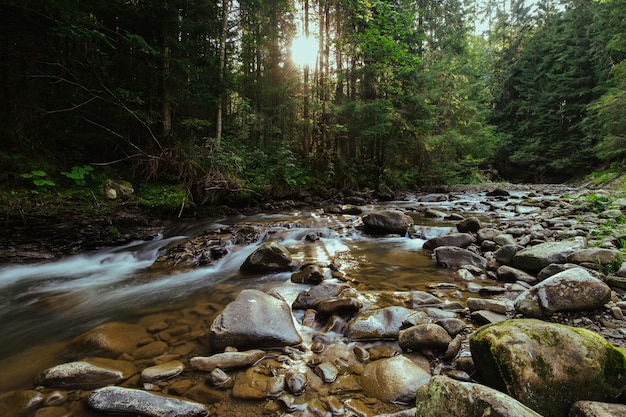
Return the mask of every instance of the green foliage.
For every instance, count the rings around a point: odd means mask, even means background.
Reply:
[[[31,191],[35,194],[41,190],[46,191],[48,187],[52,187],[57,186],[55,182],[48,178],[47,172],[40,170],[33,170],[28,173],[24,173],[20,174],[21,177],[32,180],[32,182],[37,188]]]
[[[171,210],[180,209],[181,207],[187,199],[187,190],[180,185],[176,184],[145,184],[139,192],[138,204],[148,207],[166,210]]]
[[[74,180],[75,184],[80,186],[84,186],[86,184],[85,179],[90,175],[94,168],[89,165],[85,165],[81,166],[73,166],[70,171],[62,171],[59,173],[70,179]]]

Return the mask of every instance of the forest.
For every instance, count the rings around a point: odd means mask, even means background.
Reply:
[[[563,182],[600,169],[623,169],[626,158],[626,2],[620,0],[260,0],[7,0],[0,2],[2,54],[0,61],[2,117],[0,124],[2,183],[28,184],[38,192],[68,181],[79,185],[98,175],[128,180],[136,184],[166,184],[198,205],[242,199],[294,195],[298,192],[376,188],[382,184],[394,189],[500,180],[515,182]]]

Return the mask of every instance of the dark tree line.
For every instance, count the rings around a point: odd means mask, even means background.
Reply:
[[[490,0],[482,3],[447,0],[390,1],[336,0],[294,2],[286,0],[169,0],[45,1],[2,1],[2,56],[0,61],[3,158],[24,155],[33,163],[122,166],[142,181],[168,181],[182,184],[199,204],[233,194],[281,195],[301,189],[374,187],[382,183],[398,188],[449,182],[473,182],[491,178],[552,181],[570,178],[605,164],[623,164],[626,31],[626,5],[622,1],[542,0],[527,8],[521,0]],[[296,35],[306,29],[320,43],[315,65],[302,69],[290,56],[289,47]]]

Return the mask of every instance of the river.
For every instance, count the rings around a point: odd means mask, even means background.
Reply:
[[[509,210],[500,210],[506,203],[493,202],[485,206],[480,195],[460,194],[444,202],[418,203],[414,195],[404,200],[365,206],[361,215],[329,214],[321,209],[295,210],[172,224],[155,236],[116,247],[107,247],[90,252],[33,264],[5,265],[0,266],[0,367],[3,371],[0,380],[0,393],[16,389],[30,389],[35,376],[47,366],[58,363],[64,348],[73,338],[103,323],[112,321],[139,322],[142,317],[159,313],[174,314],[195,305],[208,304],[224,308],[242,290],[248,288],[278,291],[289,303],[308,285],[291,283],[289,272],[256,276],[242,275],[239,268],[248,255],[271,233],[271,240],[278,240],[288,249],[294,260],[322,265],[339,262],[343,273],[362,291],[391,291],[428,290],[430,284],[459,281],[459,277],[449,270],[437,267],[430,253],[421,249],[426,239],[445,234],[455,229],[455,220],[424,217],[424,208],[430,208],[468,215],[479,215],[487,223],[511,215]],[[227,245],[226,255],[206,266],[194,267],[155,267],[156,260],[166,249],[203,233],[248,226],[266,230],[255,243],[247,245]],[[359,227],[362,216],[372,209],[400,208],[413,217],[416,225],[411,236],[381,237],[368,235]],[[467,297],[459,291],[440,295],[456,298]],[[311,233],[320,239],[313,244],[306,240]],[[524,197],[522,192],[508,199],[518,200]]]

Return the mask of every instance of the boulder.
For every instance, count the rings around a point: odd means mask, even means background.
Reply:
[[[446,376],[433,376],[427,385],[420,387],[416,393],[416,411],[415,416],[426,417],[483,417],[487,416],[508,417],[542,417],[542,416],[513,398],[497,390],[480,384],[458,381]]]
[[[402,403],[407,404],[413,402],[415,398],[415,393],[418,388],[428,383],[431,377],[430,373],[419,366],[403,355],[399,355],[389,358],[381,359],[368,363],[365,367],[363,373],[359,379],[362,387],[365,394],[383,401],[393,403]]]
[[[599,335],[586,329],[578,328],[531,319],[515,319],[481,327],[470,338],[470,348],[477,371],[477,379],[496,389],[505,392],[546,417],[564,417],[573,403],[580,400],[608,401],[620,395],[626,387],[626,358],[622,350],[612,345]]]
[[[606,265],[616,261],[621,253],[615,249],[591,248],[587,248],[572,253],[567,256],[566,261],[578,264],[583,263],[593,263],[601,265]]]
[[[102,387],[111,384],[117,384],[131,377],[137,370],[134,364],[128,361],[103,358],[90,358],[80,361],[70,362],[54,366],[43,371],[37,379],[37,384],[49,387],[62,387],[68,389],[84,389]]]
[[[578,237],[573,239],[553,242],[547,242],[528,247],[520,251],[516,252],[512,259],[512,266],[526,271],[536,272],[552,263],[564,263],[568,255],[586,247],[586,239]]]
[[[292,304],[292,308],[296,310],[303,310],[311,308],[317,309],[319,304],[332,299],[341,298],[342,294],[351,288],[348,284],[340,283],[323,283],[323,284],[313,287],[305,291],[299,293]]]
[[[572,407],[567,417],[621,417],[626,416],[626,405],[622,404],[607,403],[592,401],[577,401]]]
[[[451,338],[444,328],[436,324],[428,323],[423,324],[419,324],[400,331],[398,340],[401,348],[406,351],[419,351],[423,349],[432,350],[430,349],[446,351]]]
[[[360,313],[349,322],[345,331],[345,335],[351,340],[397,339],[403,322],[407,317],[416,311],[400,306],[392,306],[373,310],[367,310]]]
[[[471,244],[475,243],[476,239],[471,234],[467,233],[453,233],[446,235],[437,237],[427,240],[423,245],[423,249],[427,250],[432,251],[436,248],[442,246],[451,246],[465,248]]]
[[[324,278],[324,274],[322,268],[316,265],[308,265],[301,270],[293,273],[291,277],[291,281],[295,283],[300,283],[316,285],[322,282]]]
[[[488,263],[485,258],[469,250],[451,246],[440,246],[434,250],[435,257],[438,265],[448,268],[458,268],[465,265],[470,265],[475,266],[484,271],[487,267]]]
[[[262,244],[249,255],[240,268],[242,272],[253,273],[262,273],[273,272],[290,271],[292,268],[292,259],[288,250],[278,242],[273,242],[269,241]]]
[[[609,301],[611,296],[611,290],[609,286],[600,280],[592,276],[584,268],[572,268],[556,274],[520,294],[515,301],[515,309],[526,317],[537,318],[543,318],[551,316],[554,312],[567,311],[593,310],[601,307]]]
[[[479,231],[482,227],[482,222],[476,217],[469,217],[456,224],[457,231],[461,233],[475,233]]]
[[[110,322],[94,328],[83,334],[76,337],[71,343],[73,347],[77,349],[108,356],[117,356],[123,353],[128,353],[134,351],[143,340],[150,339],[150,335],[142,326],[118,322]]]
[[[230,345],[240,349],[257,348],[266,348],[296,345],[303,341],[295,327],[289,306],[283,299],[272,296],[258,290],[247,289],[240,292],[236,299],[227,305],[221,314],[215,319],[210,328],[209,341],[212,347],[217,350],[222,350]]]
[[[498,267],[496,273],[499,280],[507,282],[513,282],[520,281],[532,284],[539,280],[535,276],[527,273],[519,269],[515,268],[505,265]]]
[[[404,236],[414,224],[413,219],[402,211],[389,209],[391,210],[385,210],[373,211],[366,215],[362,218],[366,231],[375,234],[398,234]]]
[[[208,410],[203,404],[148,392],[143,390],[110,386],[93,391],[88,398],[87,403],[92,409],[102,412],[108,413],[137,414],[148,417],[203,417],[208,416]]]

